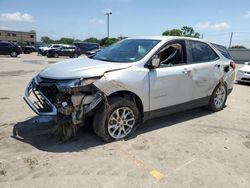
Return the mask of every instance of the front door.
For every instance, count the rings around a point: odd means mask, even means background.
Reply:
[[[190,75],[193,68],[193,64],[187,64],[187,59],[185,41],[175,41],[166,45],[158,54],[161,60],[160,67],[150,70],[149,74],[150,84],[150,111],[158,110],[164,108],[173,106],[187,102],[192,99],[193,81]]]

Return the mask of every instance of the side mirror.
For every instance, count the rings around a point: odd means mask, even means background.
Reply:
[[[158,55],[154,55],[152,58],[152,60],[150,64],[150,65],[152,68],[156,68],[159,67],[160,63],[160,57],[159,59]]]

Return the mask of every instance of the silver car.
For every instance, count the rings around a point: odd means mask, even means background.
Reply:
[[[142,37],[125,39],[101,51],[94,56],[67,60],[50,66],[43,70],[31,80],[26,89],[24,99],[34,112],[40,115],[49,115],[56,116],[58,126],[66,139],[68,139],[76,133],[77,128],[84,125],[86,121],[92,120],[94,132],[98,135],[105,141],[110,141],[122,139],[131,135],[138,125],[150,118],[156,117],[201,106],[206,106],[213,111],[223,110],[228,96],[233,88],[235,73],[235,65],[228,54],[227,49],[223,46],[197,39],[182,37],[160,37]]]
[[[245,62],[245,65],[241,68],[239,69],[236,75],[236,81],[239,83],[243,82],[248,83],[250,83],[250,62]]]

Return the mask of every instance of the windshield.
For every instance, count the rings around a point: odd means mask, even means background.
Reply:
[[[129,62],[133,62],[138,61],[144,57],[150,50],[160,42],[160,40],[142,39],[126,39],[111,46],[104,49],[91,58],[104,61],[115,62],[125,62],[123,63]]]

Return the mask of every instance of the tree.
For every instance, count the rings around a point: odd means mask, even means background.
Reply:
[[[184,36],[198,38],[200,37],[200,35],[197,31],[196,33],[192,27],[184,26],[180,29],[176,29],[166,30],[166,31],[162,33],[162,35],[167,36]]]
[[[100,40],[100,46],[108,46],[113,44],[117,42],[118,41],[120,40],[116,38],[110,38],[106,37]]]
[[[65,37],[61,38],[58,42],[59,43],[65,44],[69,44],[69,45],[73,44],[74,40],[73,38],[66,38]]]
[[[98,43],[99,45],[100,42],[97,38],[91,37],[84,40],[84,42]]]
[[[192,27],[184,26],[181,28],[182,34],[184,36],[198,38],[200,37],[200,35],[197,31],[196,33]]]
[[[105,43],[105,46],[108,46],[113,44],[117,42],[118,41],[120,40],[116,38],[108,38]]]
[[[242,45],[236,45],[229,47],[232,48],[237,49],[235,48],[240,49],[246,49],[246,47]]]
[[[164,36],[182,36],[182,31],[179,29],[173,29],[171,30],[167,30],[161,34]]]
[[[42,38],[41,36],[41,41],[44,43],[49,44],[53,43],[53,40],[51,39],[47,36],[43,36]]]

